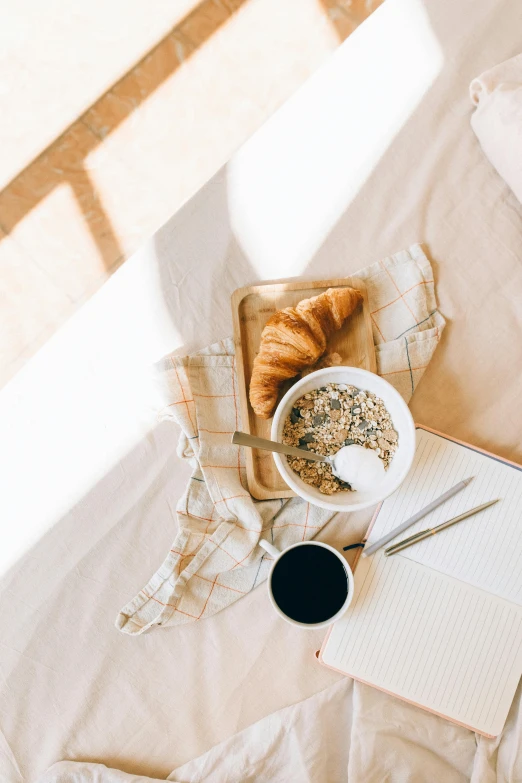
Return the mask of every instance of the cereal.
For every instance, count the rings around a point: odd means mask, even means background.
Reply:
[[[390,416],[382,400],[371,392],[366,392],[350,385],[332,383],[306,394],[296,401],[284,425],[282,440],[284,444],[295,446],[326,456],[334,455],[342,446],[356,444],[371,448],[382,460],[387,470],[397,448],[398,436]],[[315,487],[323,494],[330,495],[340,491],[351,491],[350,485],[334,476],[330,462],[315,462],[295,457],[287,457],[288,463],[304,482]]]

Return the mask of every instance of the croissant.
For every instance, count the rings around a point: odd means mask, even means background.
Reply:
[[[275,408],[280,388],[285,380],[293,377],[305,368],[316,363],[326,349],[328,337],[335,331],[339,329],[356,308],[363,298],[358,290],[347,288],[331,288],[319,295],[302,301],[295,307],[289,307],[275,313],[267,322],[261,334],[260,350],[254,361],[249,393],[250,402],[255,413],[262,418],[270,418]]]

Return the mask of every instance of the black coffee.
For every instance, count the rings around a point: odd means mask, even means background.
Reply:
[[[290,618],[301,623],[313,624],[325,621],[334,616],[342,607],[347,597],[349,586],[346,569],[336,555],[323,547],[315,545],[306,545],[291,549],[279,558],[272,573],[271,584],[273,596],[281,611]]]

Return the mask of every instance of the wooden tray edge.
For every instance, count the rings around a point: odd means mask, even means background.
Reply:
[[[231,300],[233,323],[233,334],[235,353],[235,364],[238,382],[237,394],[240,410],[242,427],[245,432],[250,432],[248,407],[248,391],[246,388],[243,351],[241,341],[241,334],[239,316],[239,306],[242,300],[247,294],[249,287],[243,287],[235,290],[232,295]],[[259,497],[257,483],[254,474],[253,454],[251,449],[245,449],[245,457],[248,491],[257,499],[265,499],[264,496]],[[240,393],[242,388],[245,389],[245,394]]]
[[[261,283],[243,287],[234,290],[231,296],[231,303],[233,323],[233,332],[238,382],[245,391],[244,395],[238,392],[243,431],[249,432],[249,402],[244,369],[244,360],[241,339],[241,332],[239,318],[239,307],[242,300],[260,288],[275,290],[295,290],[303,287],[324,288],[345,286],[349,279],[351,287],[359,289],[363,296],[362,308],[364,312],[369,341],[373,346],[373,336],[366,283],[361,278],[349,276],[345,278],[337,278],[325,280],[312,280],[294,279],[288,282],[266,283]],[[258,500],[296,497],[292,489],[276,491],[268,489],[258,482],[254,469],[253,451],[247,448],[245,457],[248,489],[251,495]],[[370,371],[376,373],[376,355],[374,350],[370,357]]]
[[[363,309],[365,317],[366,326],[368,341],[374,348],[369,358],[370,360],[370,366],[369,371],[377,374],[377,366],[375,346],[373,336],[372,321],[369,303],[367,287],[365,281],[360,278],[355,277],[350,279],[357,285],[355,287],[363,294]]]

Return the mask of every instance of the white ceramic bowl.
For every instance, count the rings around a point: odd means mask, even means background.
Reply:
[[[416,442],[414,421],[407,405],[401,396],[386,380],[375,374],[362,369],[343,366],[337,366],[316,371],[306,376],[295,384],[284,396],[277,407],[272,423],[271,438],[281,442],[284,423],[295,402],[303,395],[329,383],[348,384],[363,390],[372,392],[382,399],[392,419],[394,427],[398,434],[398,447],[384,478],[373,490],[340,492],[330,495],[324,495],[315,488],[307,484],[290,468],[284,455],[273,454],[278,469],[283,479],[296,494],[315,505],[337,511],[356,511],[375,505],[393,493],[401,484],[410,470],[414,456]]]

